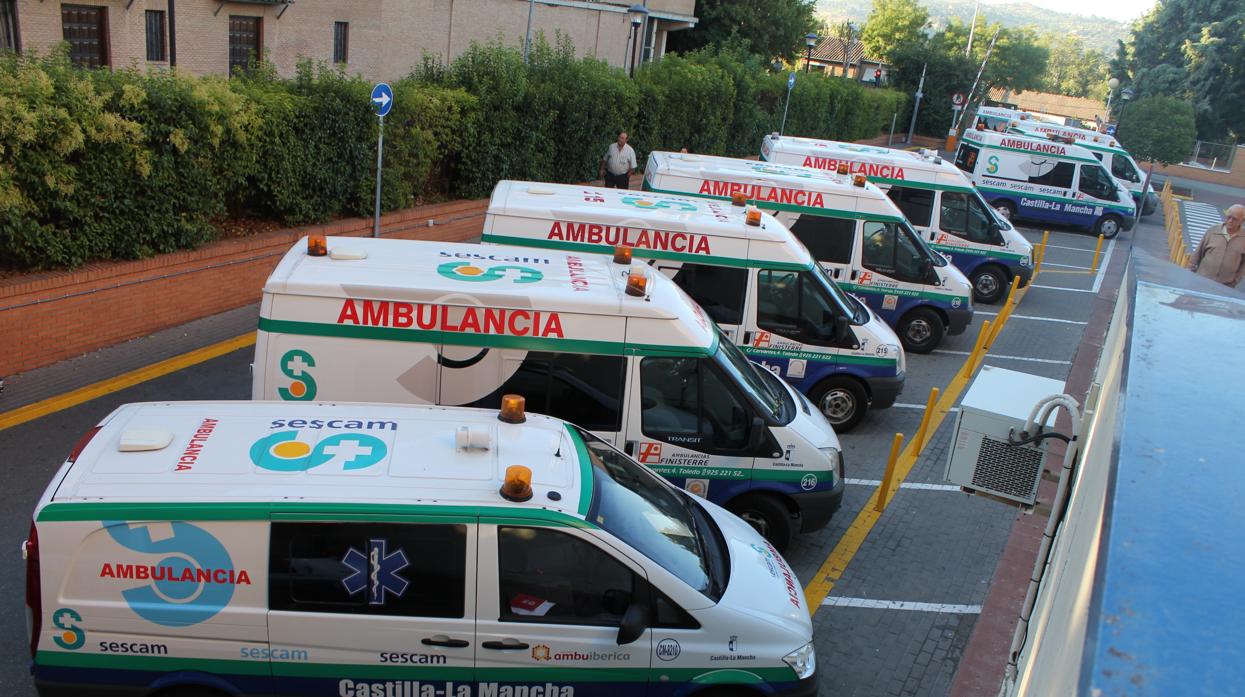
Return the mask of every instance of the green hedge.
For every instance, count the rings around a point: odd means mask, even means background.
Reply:
[[[291,225],[321,222],[337,216],[371,214],[378,123],[369,105],[370,82],[321,65],[301,64],[293,78],[281,78],[265,63],[230,79],[167,72],[85,71],[71,66],[63,50],[47,57],[0,55],[0,265],[19,268],[71,267],[95,259],[137,258],[202,244],[218,234],[213,223],[227,216],[257,216]],[[786,96],[786,71],[774,73],[760,58],[734,50],[707,50],[643,65],[633,78],[600,60],[575,57],[573,47],[561,38],[554,46],[537,41],[525,66],[520,50],[495,43],[473,46],[447,66],[432,58],[394,85],[395,103],[385,122],[385,161],[382,206],[387,211],[445,197],[485,197],[500,178],[571,182],[595,179],[601,154],[619,128],[630,130],[640,161],[654,148],[743,156],[756,155],[763,135],[779,128]],[[903,95],[821,75],[798,75],[785,132],[813,137],[854,140],[876,135],[907,102]]]

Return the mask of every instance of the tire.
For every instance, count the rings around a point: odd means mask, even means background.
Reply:
[[[1095,226],[1094,230],[1095,234],[1100,234],[1106,239],[1113,239],[1118,235],[1122,228],[1122,222],[1117,216],[1111,215],[1106,215],[1099,219]]]
[[[1005,200],[1002,200],[997,203],[993,203],[991,204],[1002,217],[1010,222],[1012,222],[1016,212],[1015,205]]]
[[[726,508],[741,518],[755,529],[780,552],[784,552],[789,545],[795,532],[794,519],[787,507],[774,497],[760,494],[746,494],[731,501]]]
[[[931,352],[939,345],[946,331],[946,327],[941,317],[932,309],[925,307],[918,307],[905,314],[897,326],[896,331],[905,350],[913,353],[924,354]]]
[[[810,398],[813,403],[839,434],[848,432],[861,422],[868,408],[868,396],[862,385],[854,379],[836,375],[823,381],[811,392]]]
[[[993,304],[999,301],[1004,296],[1009,283],[1006,273],[996,266],[985,264],[973,271],[969,278],[973,289],[974,300],[979,303],[988,304]]]

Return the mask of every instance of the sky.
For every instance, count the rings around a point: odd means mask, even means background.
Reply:
[[[1025,0],[1029,4],[1045,9],[1082,15],[1094,15],[1120,21],[1129,21],[1143,14],[1156,4],[1156,0],[1096,0],[1090,3],[1083,0]],[[983,4],[1006,4],[1017,0],[983,0]]]

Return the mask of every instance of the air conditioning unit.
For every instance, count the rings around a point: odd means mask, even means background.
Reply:
[[[961,402],[945,476],[948,481],[973,492],[980,492],[1028,506],[1035,503],[1046,451],[1044,443],[1014,446],[1008,442],[1009,435],[1021,433],[1034,406],[1043,398],[1064,393],[1064,382],[990,366],[984,366]],[[1056,410],[1052,410],[1046,427],[1053,426]]]

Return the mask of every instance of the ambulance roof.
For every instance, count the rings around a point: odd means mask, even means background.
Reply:
[[[465,515],[496,508],[506,515],[582,524],[592,493],[591,465],[582,438],[561,420],[529,413],[524,424],[501,423],[497,411],[433,406],[270,402],[177,402],[125,404],[110,415],[78,456],[39,515],[39,520],[110,519],[114,516],[185,519],[214,514],[230,518],[266,518],[270,512],[291,509],[343,513],[379,511]],[[510,502],[498,493],[509,465],[530,467],[533,498],[523,503]]]
[[[1077,145],[1092,151],[1110,152],[1130,157],[1126,151],[1113,136],[1085,129],[1081,129],[1036,121],[1013,121],[1010,126],[1016,132],[1022,135],[1039,138],[1047,138],[1047,134],[1056,134],[1074,138]]]
[[[648,298],[634,297],[625,293],[628,268],[598,255],[519,247],[370,238],[328,237],[328,256],[309,256],[305,238],[295,244],[273,272],[263,288],[266,293],[278,294],[448,304],[470,304],[490,307],[663,319],[690,319],[699,315],[701,310],[665,276],[638,263],[634,266],[648,275]],[[358,259],[332,257],[342,255],[364,255]],[[711,336],[706,334],[704,345],[711,343]]]
[[[940,188],[970,190],[972,184],[953,163],[943,158],[935,151],[924,149],[912,151],[859,144],[771,134],[766,137],[766,145],[762,151],[763,157],[767,151],[797,154],[809,157],[819,157],[858,162],[880,167],[849,167],[852,173],[863,173],[873,181],[896,182],[900,180],[915,182],[937,183]],[[896,176],[898,167],[903,169],[902,176]]]
[[[829,214],[842,214],[846,217],[903,220],[902,214],[878,187],[868,182],[861,186],[853,186],[851,177],[814,168],[735,158],[683,153],[652,152],[649,157],[652,179],[646,171],[645,184],[660,192],[668,192],[678,178],[696,184],[698,195],[728,200],[733,192],[742,192],[759,207],[766,209]]]
[[[1082,161],[1098,164],[1101,162],[1088,150],[1077,144],[1069,144],[1051,140],[1045,137],[1038,137],[1012,133],[1003,133],[985,130],[966,130],[962,141],[981,147],[1041,155],[1051,155],[1065,159]]]

